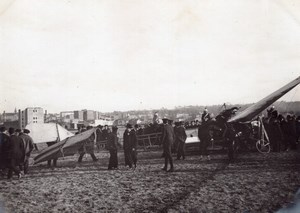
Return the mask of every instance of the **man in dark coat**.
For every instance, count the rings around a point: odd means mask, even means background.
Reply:
[[[57,166],[57,162],[58,158],[53,158],[55,159],[51,159],[47,161],[47,165],[49,169],[51,166],[51,161],[53,166],[52,169]],[[57,143],[58,139],[57,137],[57,141],[52,142],[48,142],[46,143],[48,147],[49,147]]]
[[[270,144],[273,152],[280,152],[281,146],[281,145],[283,138],[282,130],[280,126],[280,122],[278,118],[278,114],[277,110],[275,110],[271,113],[271,117],[269,120],[269,134]]]
[[[136,152],[137,146],[137,138],[136,133],[131,124],[127,124],[126,127],[126,129],[123,135],[123,145],[125,160],[125,166],[129,165],[129,168],[132,168],[132,165],[133,163],[136,169],[137,157],[137,150]]]
[[[287,125],[289,133],[287,139],[287,141],[289,145],[292,150],[296,150],[297,148],[297,141],[298,137],[297,139],[296,122],[295,117],[291,115],[287,115]]]
[[[137,164],[137,145],[138,143],[137,138],[137,134],[135,129],[133,128],[131,128],[130,133],[130,143],[131,149],[130,147],[131,153],[131,158],[134,165],[134,168],[136,168]]]
[[[108,126],[109,125],[105,125],[103,131],[102,129],[102,133],[105,141],[106,140],[108,139],[109,131],[110,133]]]
[[[130,152],[131,154],[130,148],[131,150],[130,143],[130,130],[132,127],[132,125],[127,123],[126,128],[123,134],[123,146],[125,162],[125,167],[127,166],[132,167],[132,161],[131,156]]]
[[[176,140],[178,145],[177,156],[177,160],[180,160],[181,156],[184,161],[185,157],[185,142],[187,137],[183,123],[184,122],[179,122],[179,126],[177,128],[175,132],[175,140]]]
[[[10,150],[9,149],[10,143],[10,139],[8,135],[7,134],[7,129],[4,127],[0,127],[0,171],[2,171],[6,168],[7,168],[9,164],[8,159],[8,155]]]
[[[100,144],[103,143],[104,143],[105,139],[104,140],[103,130],[102,132],[103,127],[102,125],[98,125],[96,131],[96,144],[99,151],[101,149]]]
[[[24,146],[24,169],[24,174],[28,174],[29,162],[30,155],[32,151],[34,148],[34,144],[32,139],[28,134],[31,132],[27,129],[24,129],[22,134],[21,132],[19,135],[19,137],[23,140]]]
[[[118,128],[115,126],[112,127],[112,131],[109,135],[108,138],[107,147],[106,147],[108,151],[109,149],[110,154],[110,158],[109,161],[108,170],[117,169],[118,169],[118,162],[117,151],[118,141],[117,132]]]
[[[161,140],[163,145],[164,154],[165,160],[165,164],[162,170],[170,172],[173,172],[174,170],[173,161],[171,153],[171,149],[174,142],[174,131],[172,126],[168,124],[168,120],[167,118],[163,118],[163,124]],[[168,161],[170,164],[170,168],[171,169],[167,170],[168,165]]]
[[[18,176],[19,179],[21,176],[19,166],[24,158],[23,149],[24,151],[24,145],[22,139],[18,136],[16,134],[14,128],[9,128],[10,139],[9,152],[9,164],[8,179],[11,179],[13,175],[13,172],[15,172]]]

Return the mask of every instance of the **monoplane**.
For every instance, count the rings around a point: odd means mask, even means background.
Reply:
[[[266,109],[276,101],[298,85],[300,82],[300,76],[294,80],[277,90],[261,100],[247,108],[241,112],[237,113],[239,107],[233,107],[229,109],[224,110],[212,120],[200,126],[198,131],[198,135],[208,135],[213,140],[213,136],[217,135],[221,136],[224,145],[227,147],[229,159],[235,158],[238,149],[242,139],[246,134],[249,137],[254,135],[249,134],[249,128],[253,128],[253,123],[256,123],[256,127],[257,137],[256,145],[257,149],[261,152],[266,152],[270,151],[270,145],[268,141],[268,137],[264,128],[263,123],[259,115]],[[201,142],[197,136],[192,138],[188,138],[187,141],[189,143]]]

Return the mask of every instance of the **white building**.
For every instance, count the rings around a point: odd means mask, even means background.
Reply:
[[[31,107],[27,108],[21,112],[21,116],[22,118],[21,122],[22,128],[25,128],[26,125],[32,123],[44,123],[44,113],[43,108],[39,107]]]

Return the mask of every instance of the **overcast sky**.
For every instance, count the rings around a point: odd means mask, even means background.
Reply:
[[[181,0],[105,0],[31,0],[21,1],[0,0],[0,112],[33,106],[40,106],[52,113],[66,110],[91,109],[106,112],[117,110],[168,108],[186,105],[206,105],[228,103],[254,103],[300,75],[300,1],[276,0],[272,1],[264,0],[218,0],[193,1]],[[285,96],[285,100],[300,100],[300,91],[299,86]]]

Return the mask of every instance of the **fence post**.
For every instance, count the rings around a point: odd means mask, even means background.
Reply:
[[[148,137],[150,149],[152,147],[151,140],[151,138],[149,134]]]
[[[144,147],[144,151],[146,151],[146,147],[145,140],[143,137],[142,139]]]

